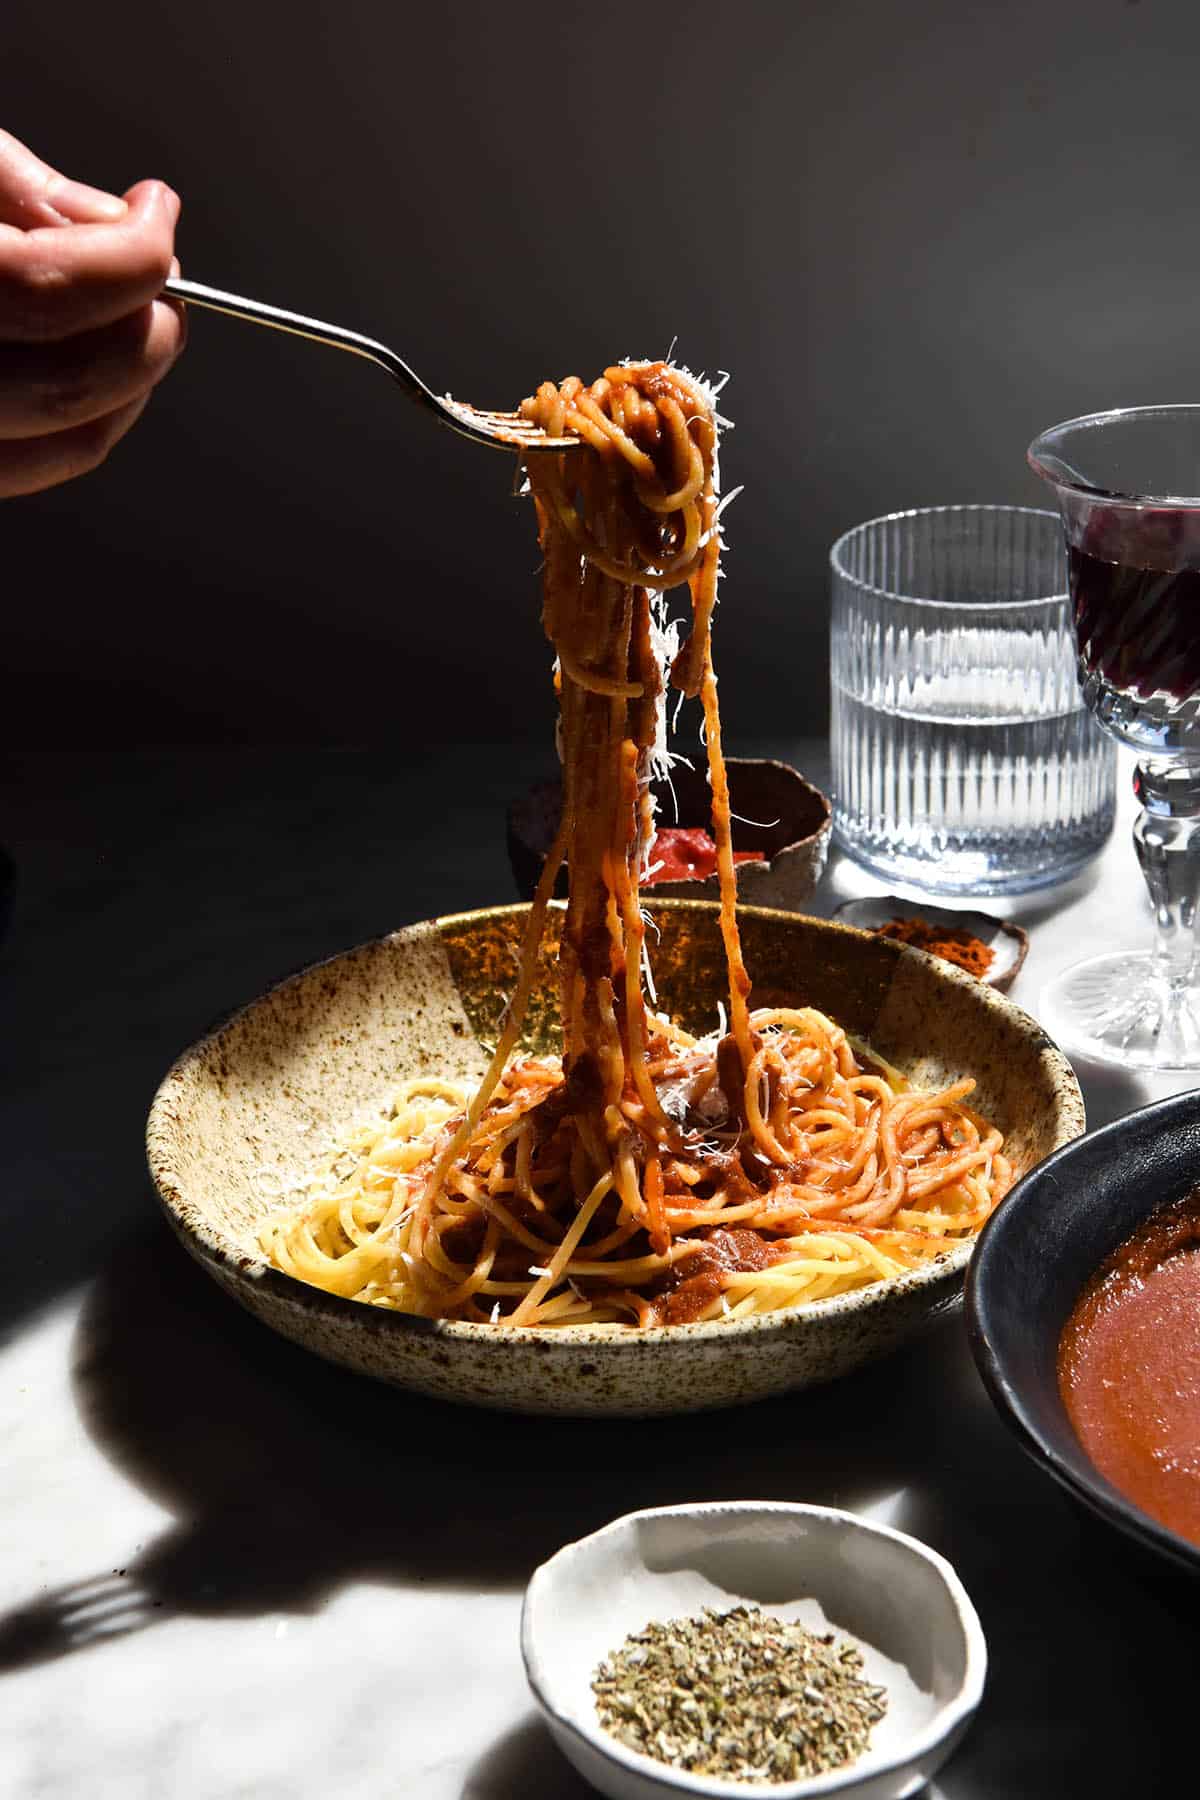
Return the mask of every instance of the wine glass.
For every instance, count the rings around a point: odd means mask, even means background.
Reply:
[[[1029,465],[1055,489],[1066,535],[1073,620],[1083,698],[1104,730],[1139,753],[1133,787],[1143,809],[1134,824],[1134,844],[1156,914],[1156,941],[1148,951],[1109,953],[1073,966],[1053,982],[1042,998],[1046,1026],[1093,1058],[1143,1070],[1200,1068],[1200,995],[1194,926],[1200,879],[1200,405],[1169,405],[1111,411],[1075,419],[1041,434],[1028,450]]]

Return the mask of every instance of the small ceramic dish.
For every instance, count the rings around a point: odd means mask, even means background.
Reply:
[[[862,1800],[894,1800],[917,1793],[952,1753],[980,1702],[986,1670],[986,1646],[976,1611],[949,1562],[912,1537],[835,1509],[797,1504],[735,1502],[656,1509],[630,1514],[560,1551],[533,1573],[522,1613],[522,1650],[531,1690],[559,1747],[585,1778],[612,1800],[676,1800],[684,1794],[723,1800],[737,1794],[796,1800],[839,1794]],[[888,1688],[888,1708],[863,1756],[844,1769],[795,1781],[750,1785],[676,1769],[624,1746],[600,1725],[590,1684],[597,1665],[645,1625],[697,1614],[705,1605],[724,1612],[742,1603],[854,1643],[864,1657],[864,1678]]]
[[[1087,1282],[1114,1251],[1156,1210],[1191,1193],[1200,1179],[1200,1091],[1192,1091],[1132,1112],[1063,1148],[1018,1183],[979,1237],[967,1284],[967,1319],[976,1363],[999,1414],[1037,1464],[1108,1525],[1200,1576],[1200,1548],[1149,1516],[1108,1481],[1091,1462],[1071,1424],[1058,1384],[1058,1350],[1063,1328]]]
[[[355,1127],[379,1118],[398,1081],[432,1072],[469,1084],[481,1076],[511,987],[528,908],[511,906],[428,920],[314,966],[271,989],[180,1056],[155,1096],[147,1128],[149,1166],[168,1218],[188,1250],[231,1296],[280,1333],[335,1361],[403,1387],[504,1410],[574,1414],[668,1414],[742,1403],[835,1378],[902,1343],[959,1300],[973,1239],[900,1276],[802,1307],[742,1319],[643,1329],[614,1326],[520,1329],[409,1316],[322,1291],[264,1264],[260,1227],[285,1204],[299,1208],[321,1159]],[[754,980],[750,1005],[808,1004],[828,1013],[921,1087],[933,1090],[969,1074],[978,1084],[972,1103],[1003,1132],[1014,1169],[1022,1174],[1084,1128],[1083,1104],[1072,1070],[1034,1019],[953,965],[837,923],[747,906],[738,910],[743,949]],[[717,907],[708,901],[650,901],[659,1004],[689,1029],[709,1030],[729,981]],[[540,1054],[561,1048],[556,952],[564,911],[556,904],[547,925],[521,1047]]]
[[[940,930],[962,930],[976,938],[992,951],[992,962],[982,979],[1001,992],[1008,990],[1024,962],[1028,947],[1028,934],[1019,925],[976,911],[955,910],[887,895],[851,899],[835,909],[833,916],[845,923],[876,932],[884,925],[896,920],[920,919]]]
[[[825,795],[790,766],[774,760],[729,758],[726,763],[733,814],[733,850],[761,851],[766,860],[737,865],[739,899],[745,903],[801,911],[815,890],[827,860],[831,833],[832,805]],[[547,853],[557,830],[561,811],[561,787],[556,780],[533,787],[510,806],[507,817],[507,841],[511,866],[522,898],[531,899]],[[657,785],[659,827],[699,827],[711,831],[711,800],[706,767],[680,763],[673,770],[670,786]],[[643,898],[719,899],[717,875],[703,879],[655,882],[643,888]],[[566,895],[565,870],[555,890],[560,898]]]

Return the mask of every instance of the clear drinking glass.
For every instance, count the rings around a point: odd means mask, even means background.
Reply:
[[[921,509],[872,520],[846,533],[832,546],[831,686],[835,838],[852,856],[883,876],[932,893],[990,895],[1027,891],[1063,879],[1096,854],[1112,828],[1116,755],[1083,706],[1076,677],[1061,526],[1055,513],[1027,508],[973,505]]]
[[[1157,935],[1152,949],[1099,956],[1071,968],[1048,988],[1042,1000],[1046,1026],[1092,1056],[1138,1069],[1200,1068],[1200,998],[1194,926],[1200,879],[1200,404],[1116,410],[1069,421],[1040,435],[1028,452],[1030,464],[1056,491],[1068,548],[1074,630],[1083,695],[1104,730],[1139,753],[1133,788],[1144,809],[1134,823],[1134,843],[1155,912]]]

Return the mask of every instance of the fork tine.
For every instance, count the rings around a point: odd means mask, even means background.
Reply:
[[[517,415],[506,413],[484,412],[475,416],[500,429],[515,432],[534,439],[548,439],[548,435],[543,428]],[[579,439],[573,436],[568,436],[554,441],[561,443],[579,443]]]
[[[563,450],[577,447],[580,441],[574,437],[551,438],[538,426],[514,412],[480,409],[445,395],[445,403],[455,416],[475,429],[484,432],[495,441],[508,444],[515,448],[534,450]]]
[[[475,422],[507,430],[517,431],[524,435],[546,435],[539,427],[516,412],[476,408],[468,403],[451,399],[450,403],[456,411]]]

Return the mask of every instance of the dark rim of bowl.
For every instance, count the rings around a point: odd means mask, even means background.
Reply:
[[[801,836],[790,840],[765,859],[768,866],[786,851],[814,844],[832,829],[833,801],[814,781],[793,766],[777,758],[755,758],[731,756],[725,759],[726,769],[731,778],[748,768],[781,770],[792,780],[796,793],[797,801],[820,815],[817,822]],[[551,777],[524,790],[510,802],[507,811],[507,823],[510,830],[515,830],[514,817],[520,807],[541,790],[561,792],[561,784]],[[522,836],[522,845],[544,860],[548,846],[535,845]]]
[[[1064,1145],[1023,1177],[981,1231],[966,1272],[965,1313],[972,1352],[983,1383],[998,1413],[1028,1455],[1086,1508],[1133,1539],[1200,1574],[1200,1548],[1141,1510],[1105,1477],[1091,1462],[1067,1419],[1066,1426],[1076,1463],[1040,1427],[997,1350],[988,1293],[1003,1271],[995,1267],[1002,1256],[1006,1235],[1027,1226],[1023,1214],[1037,1208],[1039,1183],[1058,1183],[1059,1172],[1087,1146],[1110,1143],[1116,1153],[1134,1121],[1159,1127],[1163,1133],[1178,1125],[1200,1123],[1200,1088],[1143,1107]]]

